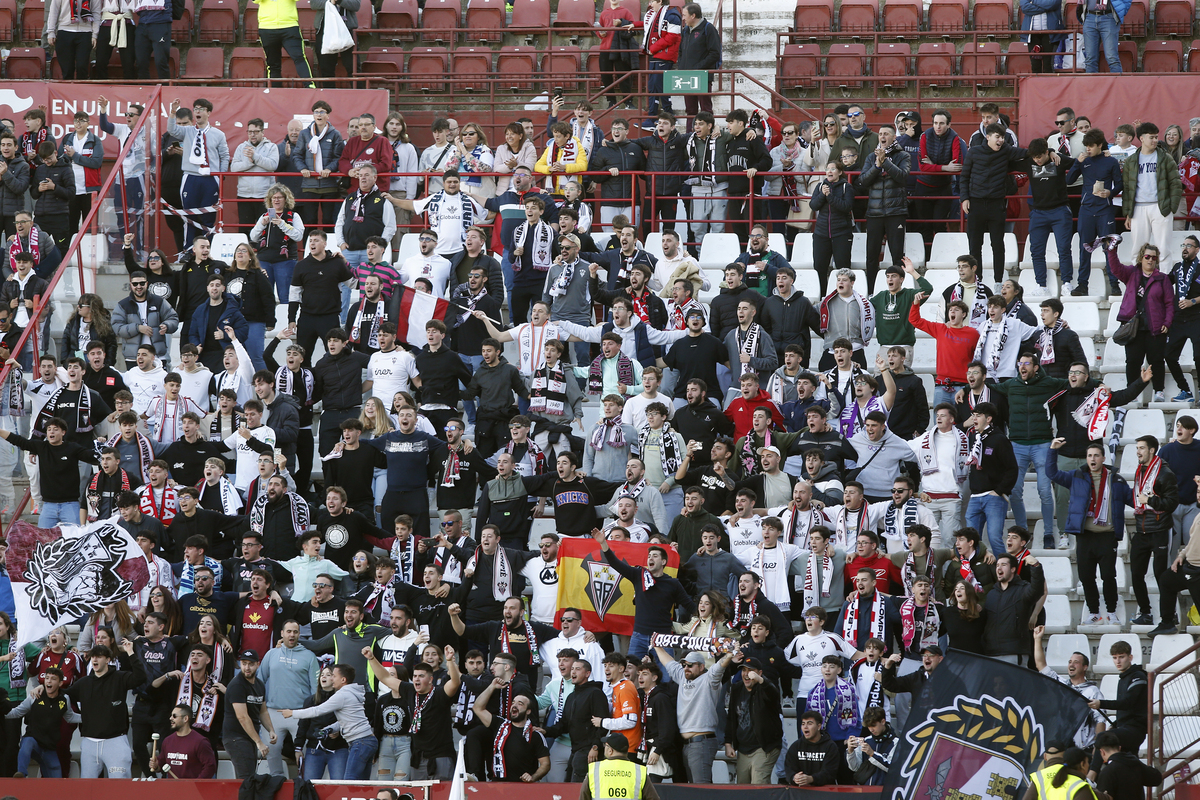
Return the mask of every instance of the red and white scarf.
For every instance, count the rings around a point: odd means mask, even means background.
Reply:
[[[622,448],[626,445],[621,417],[610,419],[601,419],[593,430],[590,439],[590,443],[596,451],[602,450],[606,445],[616,448]]]
[[[1134,475],[1134,506],[1135,514],[1143,514],[1149,506],[1140,502],[1138,499],[1141,495],[1152,496],[1154,486],[1162,465],[1161,458],[1155,455],[1147,466],[1139,465]]]
[[[989,319],[981,329],[972,360],[981,362],[986,365],[989,377],[995,377],[1000,365],[1001,355],[1008,345],[1009,336],[1008,327],[1010,318],[1006,316],[1002,318],[1000,322],[994,322]]]
[[[507,775],[507,766],[504,748],[508,738],[517,727],[510,720],[506,719],[501,723],[493,744],[493,774],[496,779],[505,779]],[[533,732],[533,726],[531,721],[527,718],[520,730],[520,734],[526,742],[530,742]]]
[[[526,641],[530,655],[530,665],[535,666],[540,666],[542,662],[539,650],[539,646],[535,632],[528,620],[521,620],[525,631]],[[501,652],[513,655],[511,639],[511,635],[507,625],[501,621],[501,628],[499,637]],[[503,552],[503,547],[498,552]]]
[[[825,555],[820,556],[810,551],[808,559],[803,595],[803,611],[818,605],[823,599],[830,597],[834,570],[832,557]],[[821,578],[819,593],[815,581],[815,575],[820,570]]]
[[[808,537],[813,527],[827,524],[828,520],[822,511],[813,506],[805,510],[797,509],[794,501],[785,508],[783,515],[783,519],[785,534],[785,541],[803,549],[808,549],[809,544]]]
[[[1088,441],[1094,441],[1102,438],[1107,428],[1110,416],[1111,393],[1105,386],[1099,386],[1072,412],[1072,419],[1087,431],[1087,437]]]
[[[854,291],[853,298],[858,304],[860,316],[860,324],[864,345],[872,340],[875,326],[874,309],[868,299]],[[829,303],[839,294],[835,291],[827,295],[822,301],[820,307],[820,331],[823,335],[828,331],[829,321]]]
[[[740,596],[736,599],[732,626],[740,631],[745,631],[749,626],[751,622],[758,614],[757,594],[756,599],[748,602],[744,601]]]
[[[454,487],[461,476],[461,460],[462,444],[455,448],[449,448],[448,456],[446,460],[439,486],[448,488]]]
[[[149,484],[145,484],[140,491],[139,508],[142,514],[153,517],[160,520],[165,528],[170,526],[179,511],[178,497],[176,489],[168,484],[161,489],[161,501],[155,501],[156,490]]]
[[[37,225],[32,225],[28,239],[28,246],[23,246],[19,235],[14,237],[10,243],[8,252],[11,273],[16,274],[18,270],[16,255],[22,252],[28,252],[32,254],[35,267],[40,263],[39,229]],[[38,132],[44,139],[45,127]]]
[[[960,578],[968,582],[977,592],[982,593],[983,589],[980,583],[976,577],[970,563],[971,559],[958,556]]]
[[[135,439],[137,446],[139,460],[140,470],[143,479],[148,479],[148,471],[149,465],[154,459],[153,447],[148,437],[141,433],[135,431]],[[106,446],[115,448],[121,439],[121,434],[116,434],[106,442]]]
[[[934,601],[929,599],[925,607],[925,616],[919,625],[916,620],[916,607],[915,600],[909,596],[901,605],[900,612],[902,627],[902,638],[905,650],[911,650],[916,638],[918,649],[937,644],[940,631],[940,616]],[[920,628],[920,636],[917,640],[917,629]]]
[[[1111,477],[1109,468],[1102,466],[1099,491],[1093,490],[1090,496],[1088,505],[1087,516],[1093,518],[1098,525],[1108,525],[1111,514]]]
[[[843,622],[842,637],[847,641],[853,643],[857,642],[857,633],[862,596],[856,593],[847,604]],[[884,606],[883,595],[877,590],[871,600],[869,631],[869,637],[884,640],[884,629],[886,617]]]

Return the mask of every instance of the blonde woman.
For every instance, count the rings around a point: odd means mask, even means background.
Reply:
[[[378,398],[371,397],[364,404],[359,418],[364,428],[361,439],[377,438],[395,429],[382,401]],[[377,524],[381,524],[379,516],[381,512],[382,501],[387,490],[387,468],[375,468],[373,479],[373,495],[375,502],[375,507],[374,511]]]
[[[257,247],[258,259],[267,275],[275,284],[278,303],[288,302],[292,276],[297,260],[297,244],[304,239],[304,225],[300,215],[295,209],[295,199],[291,190],[284,184],[276,183],[269,188],[264,198],[265,211],[251,231],[249,238]]]
[[[1187,153],[1185,149],[1185,138],[1183,130],[1178,124],[1172,124],[1165,129],[1162,142],[1159,146],[1164,149],[1174,160],[1177,165],[1181,164]],[[1188,199],[1185,194],[1181,199],[1176,211],[1176,217],[1173,222],[1173,230],[1186,230],[1187,219],[1186,221]]]
[[[460,171],[462,175],[463,191],[476,193],[486,198],[495,197],[496,189],[495,179],[477,174],[493,172],[494,156],[487,144],[486,136],[482,128],[476,123],[471,122],[464,125],[459,138],[454,141],[460,158]]]
[[[503,174],[496,179],[496,194],[500,195],[509,190],[511,183],[511,173],[517,166],[524,166],[532,172],[538,160],[537,148],[526,135],[523,124],[514,121],[504,128],[504,142],[495,149],[493,171]]]
[[[383,128],[386,136],[393,149],[395,172],[399,174],[391,178],[389,188],[390,196],[397,199],[416,199],[419,187],[419,178],[415,175],[403,175],[403,173],[416,173],[420,171],[418,152],[410,140],[405,119],[399,112],[391,112],[386,119]],[[404,229],[411,221],[412,211],[396,207],[395,211],[397,227],[397,232],[391,245],[398,250],[400,239],[406,231]]]
[[[136,619],[126,601],[122,600],[106,606],[101,610],[90,615],[86,623],[82,626],[76,648],[80,653],[87,653],[94,646],[96,633],[103,628],[112,628],[118,643],[125,638],[131,638],[136,635]]]

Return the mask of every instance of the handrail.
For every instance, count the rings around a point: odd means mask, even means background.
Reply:
[[[78,235],[67,249],[58,268],[48,281],[48,287],[35,307],[29,321],[11,352],[15,357],[20,354],[29,339],[41,325],[43,317],[53,302],[53,293],[72,259],[79,259],[81,293],[84,287],[83,262],[79,250],[84,237]],[[145,104],[145,108],[155,110],[153,115],[149,113],[140,115],[125,143],[117,154],[116,163],[102,182],[97,194],[98,198],[107,197],[115,181],[122,175],[124,159],[133,147],[136,139],[150,122],[152,116],[157,121],[162,104],[162,85],[157,85]],[[92,228],[99,216],[102,203],[93,201],[90,210],[79,225],[82,232]],[[3,529],[6,536],[10,527],[22,514],[31,497],[30,489],[26,489],[25,493],[18,502],[12,516]],[[7,380],[12,368],[7,362],[0,370],[0,386]],[[34,421],[31,417],[31,434]]]
[[[1184,781],[1172,781],[1168,786],[1167,779],[1180,772],[1180,766],[1167,770],[1167,762],[1174,754],[1167,754],[1163,722],[1166,715],[1160,712],[1159,723],[1155,723],[1155,707],[1163,708],[1163,688],[1181,676],[1186,675],[1194,679],[1193,670],[1200,665],[1200,640],[1160,665],[1151,665],[1151,669],[1147,670],[1148,681],[1147,702],[1147,758],[1163,773],[1164,781],[1159,787],[1159,796],[1164,797]],[[1182,746],[1181,753],[1200,743],[1200,735],[1195,740]],[[1172,670],[1172,665],[1181,664],[1181,668]],[[1155,689],[1158,689],[1158,703],[1155,702]],[[1152,790],[1148,789],[1146,794],[1149,799]],[[1189,657],[1188,663],[1180,664]],[[1189,759],[1184,759],[1184,764],[1188,763]]]

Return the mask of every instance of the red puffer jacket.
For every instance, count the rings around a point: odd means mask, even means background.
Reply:
[[[656,11],[648,9],[639,25],[645,31],[643,49],[652,59],[673,63],[677,61],[680,43],[680,35],[682,31],[682,20],[678,8],[667,6]]]

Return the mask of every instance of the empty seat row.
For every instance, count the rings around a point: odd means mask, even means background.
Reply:
[[[485,48],[460,46],[451,50],[442,46],[412,48],[408,51],[395,48],[371,48],[364,56],[360,71],[364,74],[405,78],[409,89],[424,91],[440,91],[445,84],[440,79],[451,73],[457,78],[454,87],[486,91],[492,77],[498,90],[531,90],[538,86],[576,91],[582,83],[598,81],[598,50],[585,52],[576,46],[560,46],[542,50],[526,46],[504,46],[498,52]]]
[[[417,0],[383,0],[375,19],[375,31],[380,37],[401,41],[456,41],[465,28],[467,41],[501,41],[505,32],[532,32],[553,27],[578,29],[594,27],[598,19],[597,0],[558,0],[556,13],[552,16],[550,0],[516,0],[506,8],[506,0],[469,0],[464,16],[461,0],[427,0],[419,16]],[[643,16],[639,0],[621,0],[621,4],[638,20]],[[684,0],[671,0],[671,5],[682,8]]]

